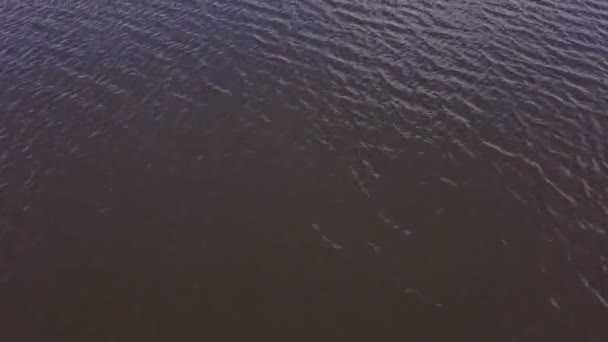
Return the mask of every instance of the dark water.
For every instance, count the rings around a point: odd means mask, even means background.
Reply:
[[[7,341],[608,341],[608,1],[467,0],[137,1],[4,1],[0,2],[0,336]]]

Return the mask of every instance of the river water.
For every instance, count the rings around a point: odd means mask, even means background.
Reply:
[[[605,0],[326,0],[28,1],[0,1],[0,334],[5,341],[604,341],[608,336],[608,5]]]

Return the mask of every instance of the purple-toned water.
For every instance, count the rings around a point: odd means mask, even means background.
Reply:
[[[406,0],[376,1],[350,0],[84,1],[0,1],[0,339],[4,341],[506,341],[608,342],[608,1],[602,0]]]

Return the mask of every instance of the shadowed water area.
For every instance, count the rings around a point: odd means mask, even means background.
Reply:
[[[608,342],[608,4],[603,0],[365,0],[16,1],[0,2],[0,339],[4,341],[510,341]]]

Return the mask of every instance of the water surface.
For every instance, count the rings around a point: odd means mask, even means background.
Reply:
[[[608,337],[608,4],[602,0],[453,0],[149,1],[5,1],[0,2],[0,319],[4,341],[539,341],[606,341]]]

